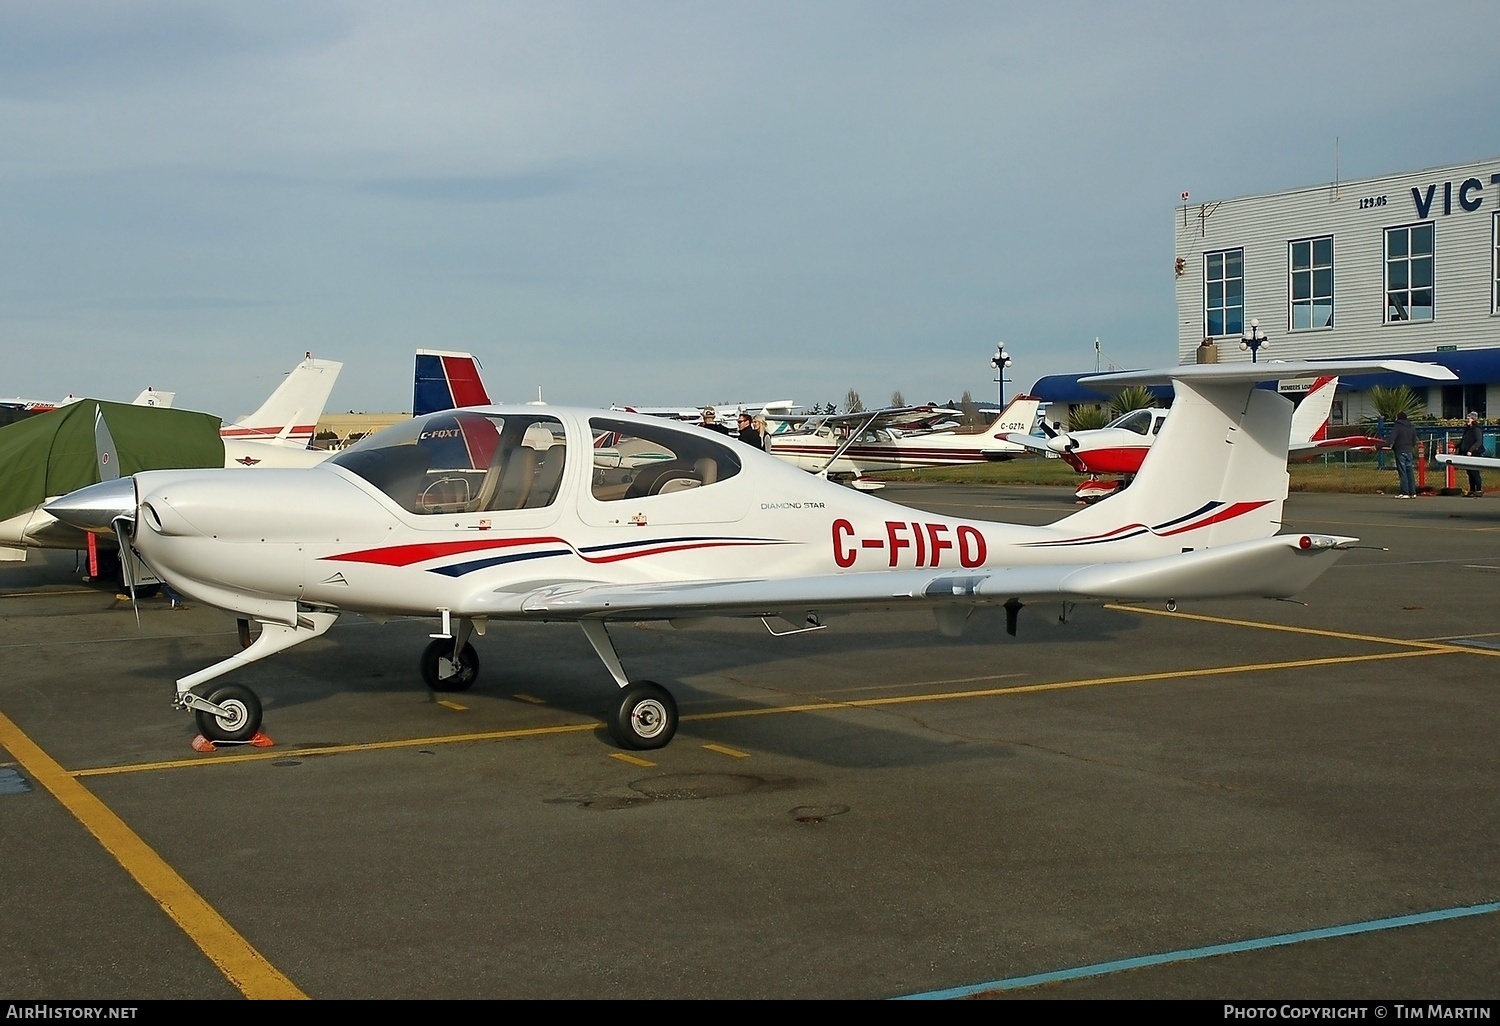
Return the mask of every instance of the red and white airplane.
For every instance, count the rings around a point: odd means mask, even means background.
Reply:
[[[221,427],[220,434],[225,446],[226,466],[259,467],[311,466],[327,457],[326,451],[310,448],[317,426],[342,366],[341,362],[317,359],[307,352],[304,358],[256,411]]]
[[[1045,455],[1059,457],[1088,478],[1075,493],[1082,502],[1093,502],[1119,491],[1138,473],[1147,452],[1152,448],[1170,411],[1156,407],[1126,412],[1099,429],[1060,432],[1043,423],[1044,436],[1008,434],[1006,439]],[[1381,447],[1382,439],[1365,436],[1328,438],[1329,422],[1338,376],[1319,376],[1293,412],[1289,433],[1288,459],[1306,461],[1329,451],[1368,451]],[[1277,364],[1276,373],[1282,376],[1284,368]]]
[[[1035,428],[1043,404],[1034,397],[1019,394],[998,414],[993,422],[978,432],[959,432],[955,430],[907,431],[894,425],[918,423],[923,418],[948,419],[957,411],[927,407],[905,407],[805,418],[808,425],[800,430],[780,431],[769,434],[769,453],[823,478],[853,479],[855,487],[868,491],[873,485],[860,480],[864,474],[881,471],[1002,461],[1027,454],[1027,447],[1007,439],[1013,434],[1028,435]]]
[[[655,417],[538,405],[492,406],[430,414],[373,434],[314,468],[243,473],[219,470],[148,471],[91,486],[48,505],[50,513],[80,529],[112,531],[161,579],[190,599],[223,609],[242,621],[242,650],[176,681],[176,707],[193,711],[204,743],[271,743],[261,735],[262,703],[252,688],[218,678],[326,633],[343,614],[432,617],[438,627],[419,661],[421,679],[434,691],[467,690],[479,676],[475,638],[493,622],[577,622],[615,685],[607,720],[613,740],[629,750],[662,748],[679,726],[676,704],[666,687],[628,675],[611,640],[610,625],[724,616],[782,620],[794,630],[821,629],[828,614],[861,609],[929,607],[942,634],[957,635],[978,607],[1004,607],[1011,633],[1023,604],[1150,600],[1295,595],[1324,572],[1355,539],[1316,533],[1278,534],[1287,487],[1286,450],[1293,404],[1274,392],[1253,387],[1262,372],[1223,364],[1094,378],[1103,387],[1172,381],[1176,406],[1130,490],[1043,527],[968,520],[908,508],[816,478],[737,440]],[[1297,373],[1399,372],[1452,377],[1444,368],[1396,361],[1305,364]],[[631,465],[595,457],[600,435],[665,458]],[[288,679],[272,673],[260,680],[279,691]],[[263,628],[251,643],[250,620]]]

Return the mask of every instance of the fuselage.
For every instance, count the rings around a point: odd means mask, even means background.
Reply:
[[[942,570],[1081,561],[1102,558],[1136,558],[1177,549],[1143,531],[1077,535],[1066,524],[1036,527],[957,519],[911,509],[816,478],[737,440],[659,419],[608,412],[529,406],[451,411],[412,421],[370,437],[317,467],[242,474],[216,470],[143,472],[136,476],[135,548],[165,581],[188,596],[245,615],[287,620],[302,606],[389,614],[521,614],[527,592],[561,582],[635,583],[763,579],[920,568]]]

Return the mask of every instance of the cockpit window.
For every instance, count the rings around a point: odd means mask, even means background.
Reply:
[[[450,411],[407,422],[367,437],[329,459],[369,481],[407,510],[421,514],[448,514],[540,508],[555,502],[562,475],[566,450],[563,424],[552,416],[506,416],[460,411]]]
[[[729,446],[719,443],[705,431],[681,429],[595,417],[590,422],[590,432],[594,439],[592,489],[595,498],[604,501],[631,499],[708,486],[736,475],[741,467],[738,457]]]
[[[1107,427],[1129,430],[1142,435],[1150,434],[1153,418],[1153,412],[1149,409],[1142,409],[1129,412],[1111,422]]]

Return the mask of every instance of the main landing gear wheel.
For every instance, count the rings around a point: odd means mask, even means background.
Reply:
[[[642,680],[632,683],[622,690],[617,704],[611,713],[609,724],[611,736],[623,748],[631,750],[651,750],[663,748],[674,736],[678,723],[678,714],[675,701],[669,692],[656,683]]]
[[[210,741],[221,743],[242,743],[250,741],[259,731],[262,721],[262,707],[256,693],[242,686],[229,684],[220,686],[203,696],[208,701],[223,708],[226,712],[222,715],[203,710],[195,710],[195,718],[200,733]]]
[[[453,643],[451,639],[435,639],[426,648],[421,656],[420,667],[424,683],[434,692],[453,692],[467,690],[477,678],[479,671],[479,661],[473,645],[466,642],[461,648],[457,664],[451,664],[447,676],[443,676],[442,660],[451,660],[453,652]]]

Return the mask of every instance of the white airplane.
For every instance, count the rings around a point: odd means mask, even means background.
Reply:
[[[1138,471],[1166,421],[1170,410],[1159,408],[1145,408],[1124,413],[1101,428],[1075,431],[1058,431],[1042,423],[1045,436],[1009,434],[1006,439],[1041,454],[1060,458],[1088,478],[1077,488],[1076,497],[1083,502],[1097,501],[1124,488]],[[1316,379],[1293,413],[1289,431],[1288,458],[1295,461],[1309,460],[1322,453],[1334,451],[1366,451],[1384,444],[1377,438],[1354,436],[1334,439],[1328,437],[1329,420],[1339,377],[1327,374]],[[1277,376],[1286,376],[1280,364],[1267,365]]]
[[[818,476],[839,479],[852,479],[856,487],[866,491],[880,484],[860,481],[864,474],[877,471],[966,464],[1005,460],[1028,453],[1027,447],[1007,438],[1012,434],[1028,435],[1036,425],[1043,404],[1034,397],[1019,394],[999,413],[993,422],[979,432],[963,433],[954,430],[906,433],[891,425],[911,422],[926,411],[945,416],[952,412],[919,406],[830,415],[809,421],[808,429],[771,433],[768,452]]]
[[[329,456],[327,451],[307,448],[342,363],[315,359],[309,354],[287,376],[256,412],[218,428],[218,442],[200,437],[210,416],[175,410],[164,416],[154,412],[132,421],[131,431],[118,430],[125,443],[123,467],[127,472],[149,468],[218,465],[225,467],[286,468],[315,466]],[[0,450],[0,476],[12,478],[20,467],[46,464],[50,469],[34,475],[39,489],[12,503],[0,494],[0,561],[24,561],[32,548],[62,548],[89,552],[91,577],[105,576],[111,571],[113,535],[106,531],[106,555],[101,564],[96,533],[82,532],[58,522],[44,510],[45,503],[95,478],[103,480],[100,469],[87,470],[77,467],[58,473],[51,472],[50,463],[59,456],[53,436],[37,437],[38,449]],[[87,455],[104,461],[104,438],[112,448],[114,443],[105,412],[121,405],[92,401]],[[74,410],[74,402],[37,416],[64,419]],[[27,418],[30,423],[7,426],[5,432],[23,428],[27,434],[39,433],[37,418]],[[116,469],[122,466],[119,452],[111,453]]]
[[[740,412],[788,415],[797,409],[796,403],[789,399],[762,402],[749,402],[718,404],[711,404],[699,407],[645,406],[635,405],[611,405],[610,410],[685,421],[697,422],[705,409],[713,408],[716,421],[732,429]]]
[[[259,467],[298,467],[314,465],[328,456],[327,451],[310,448],[317,426],[342,366],[341,362],[317,359],[308,353],[256,411],[222,427],[220,433],[224,442],[226,466]]]
[[[675,701],[665,687],[627,674],[610,638],[610,624],[728,616],[782,619],[794,630],[821,629],[827,614],[849,609],[930,607],[943,634],[958,634],[978,606],[1003,606],[1011,633],[1024,603],[1141,600],[1291,596],[1310,584],[1356,539],[1316,533],[1280,535],[1291,402],[1252,385],[1264,371],[1227,365],[1191,365],[1162,372],[1101,375],[1099,384],[1123,385],[1171,378],[1176,408],[1131,489],[1044,527],[964,520],[908,508],[810,476],[765,453],[693,427],[638,415],[531,405],[486,407],[428,415],[372,435],[314,468],[241,474],[217,470],[149,471],[92,486],[49,504],[50,513],[83,530],[113,530],[153,572],[181,594],[240,618],[243,650],[176,681],[176,707],[194,712],[203,743],[271,743],[260,734],[263,704],[252,689],[219,677],[326,633],[342,614],[433,617],[439,626],[419,660],[421,677],[433,691],[460,691],[474,684],[480,665],[472,640],[496,620],[578,622],[618,690],[607,720],[614,741],[631,750],[667,745],[679,724]],[[634,441],[671,457],[637,468],[598,465],[594,445],[601,434]],[[1345,371],[1452,374],[1429,365],[1382,361],[1338,365]],[[249,620],[263,628],[250,643]]]
[[[0,399],[0,407],[13,407],[33,414],[51,411],[81,400],[84,397],[69,395],[60,400],[53,401],[18,398]],[[157,391],[148,386],[132,401],[130,405],[170,408],[175,398],[175,392],[165,391]]]

